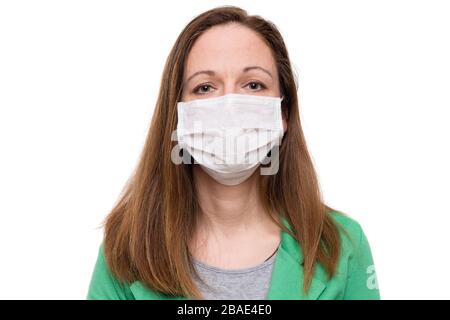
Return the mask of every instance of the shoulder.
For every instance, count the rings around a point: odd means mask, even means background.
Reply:
[[[360,239],[363,233],[363,230],[361,225],[358,221],[344,213],[339,211],[333,211],[329,213],[329,214],[339,231],[342,236],[351,238],[349,239],[355,241]]]
[[[341,236],[341,260],[339,266],[338,274],[345,275],[345,279],[346,287],[343,298],[346,299],[380,299],[380,295],[378,287],[378,283],[376,275],[374,262],[368,240],[359,222],[345,214],[341,212],[331,212],[330,215],[338,228]]]
[[[349,232],[353,233],[357,233],[361,232],[362,229],[360,224],[358,221],[344,213],[340,211],[333,211],[328,213],[333,219],[337,224],[343,227]]]
[[[342,258],[352,264],[356,267],[360,266],[369,267],[373,264],[373,259],[369,242],[367,237],[360,223],[342,212],[332,212],[330,214],[337,228],[338,228],[341,240],[341,254]]]
[[[341,240],[342,246],[343,251],[348,253],[351,255],[355,252],[366,251],[370,250],[369,244],[363,228],[361,224],[357,220],[342,212],[338,211],[333,211],[329,213],[339,232]]]
[[[89,300],[124,300],[133,299],[133,296],[127,284],[121,282],[112,274],[105,258],[104,244],[103,242],[99,245],[97,258],[91,278],[88,291],[87,298]]]

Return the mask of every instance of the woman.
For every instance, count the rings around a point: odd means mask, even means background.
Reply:
[[[241,8],[226,6],[204,12],[189,23],[179,36],[166,62],[159,95],[144,149],[137,167],[118,202],[104,223],[105,231],[88,292],[87,299],[380,299],[369,244],[358,222],[324,205],[316,176],[301,129],[296,87],[287,50],[281,35],[274,25],[258,16],[250,16]],[[215,144],[229,139],[245,139],[245,143],[230,149]]]

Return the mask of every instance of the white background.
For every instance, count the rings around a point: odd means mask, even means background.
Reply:
[[[217,5],[237,4],[252,14],[259,14],[275,23],[283,34],[298,76],[301,116],[307,140],[318,171],[325,200],[333,207],[347,213],[361,223],[372,246],[382,299],[449,299],[450,241],[449,179],[450,93],[450,9],[447,1],[64,1],[0,1],[0,299],[85,299],[103,231],[97,228],[112,207],[137,161],[156,100],[165,59],[182,28],[196,15]]]

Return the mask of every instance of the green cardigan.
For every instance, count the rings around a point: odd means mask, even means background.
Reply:
[[[285,232],[281,232],[281,243],[276,258],[268,293],[268,300],[279,299],[380,299],[379,291],[370,247],[367,239],[359,223],[339,212],[334,212],[330,214],[334,219],[346,232],[340,229],[342,247],[336,273],[330,280],[321,265],[317,264],[312,280],[310,288],[306,295],[303,291],[303,268],[301,264],[303,257],[301,249],[295,239]],[[157,299],[161,300],[172,299],[188,299],[183,296],[171,296],[153,291],[138,280],[130,284],[121,283],[111,274],[106,263],[102,242],[90,283],[87,296],[88,300],[100,299],[104,300]],[[286,220],[282,220],[284,224],[292,231]]]

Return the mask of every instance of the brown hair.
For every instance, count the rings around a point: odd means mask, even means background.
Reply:
[[[184,63],[196,39],[213,26],[233,22],[248,27],[262,37],[271,49],[278,69],[280,90],[284,97],[283,113],[288,122],[288,129],[283,138],[279,154],[279,170],[276,175],[260,176],[260,196],[267,211],[275,222],[298,241],[304,255],[304,291],[309,288],[316,263],[320,263],[331,277],[335,272],[340,250],[340,241],[338,230],[327,212],[332,210],[323,203],[315,170],[306,145],[300,122],[296,85],[286,47],[281,35],[274,24],[258,16],[252,16],[238,7],[224,6],[207,11],[197,16],[186,26],[177,39],[167,59],[161,81],[160,91],[144,147],[135,171],[127,183],[117,203],[104,222],[104,250],[107,263],[112,273],[119,281],[130,283],[139,280],[149,288],[163,294],[200,298],[198,289],[192,280],[195,273],[187,244],[189,237],[195,229],[198,210],[192,173],[192,164],[176,165],[171,161],[171,153],[175,143],[171,138],[177,124],[176,105],[181,95]],[[293,231],[287,230],[281,222],[282,217],[286,218]]]

